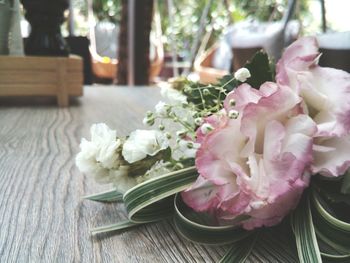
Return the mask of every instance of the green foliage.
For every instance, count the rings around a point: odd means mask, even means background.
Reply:
[[[287,6],[288,0],[263,0],[259,1],[243,0],[233,0],[229,1],[213,1],[210,9],[210,13],[206,22],[206,30],[214,30],[209,41],[209,45],[216,41],[222,33],[232,22],[234,23],[244,19],[255,19],[261,21],[275,21],[281,19]],[[199,27],[200,18],[208,0],[173,0],[174,5],[174,9],[172,13],[173,26],[170,25],[167,1],[163,0],[158,0],[158,4],[161,17],[162,29],[164,36],[163,40],[166,52],[171,50],[171,39],[174,39],[178,54],[186,57],[188,55]],[[120,22],[122,2],[121,0],[93,0],[93,8],[95,16],[99,20],[107,20],[116,23]],[[87,9],[86,2],[82,0],[74,0],[73,3],[75,8],[85,15],[87,14]],[[298,1],[300,13],[304,14],[308,14],[307,0]]]
[[[100,227],[95,228],[91,230],[91,234],[94,235],[105,233],[107,233],[124,230],[131,228],[133,228],[140,225],[141,224],[134,223],[128,220],[123,220],[125,221],[118,222],[118,223]]]
[[[93,201],[104,202],[118,202],[123,200],[123,194],[120,193],[115,190],[117,189],[113,189],[108,191],[83,197],[85,199]]]
[[[237,226],[227,225],[229,226],[221,226],[214,222],[210,215],[206,215],[203,213],[199,214],[195,212],[184,204],[182,200],[180,195],[176,195],[174,203],[175,207],[175,213],[174,220],[175,226],[178,232],[185,238],[193,242],[204,244],[215,245],[224,244],[228,244],[239,241],[245,238],[254,232],[244,230]]]
[[[195,167],[184,168],[184,169],[169,173],[159,177],[149,180],[134,187],[124,194],[124,201],[130,221],[137,223],[143,223],[157,221],[161,220],[170,216],[173,214],[173,199],[171,196],[188,188],[196,179],[198,175],[196,171]]]
[[[309,194],[305,194],[303,198],[299,204],[297,209],[293,212],[291,221],[293,230],[296,238],[297,249],[299,257],[301,263],[316,263],[322,262],[314,228],[310,206]]]
[[[314,220],[313,221],[314,226],[318,241],[324,247],[321,247],[321,256],[327,260],[341,262],[349,262],[350,256],[350,224],[346,222],[341,220],[333,214],[330,208],[328,203],[322,198],[318,191],[314,189],[311,196],[311,209]],[[347,213],[349,210],[349,206],[345,207]]]
[[[235,79],[233,75],[227,75],[219,80],[218,84],[213,84],[205,85],[189,81],[190,80],[183,79],[181,89],[187,97],[188,102],[194,103],[197,112],[203,112],[202,116],[198,117],[204,117],[219,111],[223,106],[223,101],[227,94],[241,84],[241,82]],[[246,83],[257,89],[265,82],[274,80],[274,66],[273,62],[270,62],[266,53],[262,52],[257,52],[253,58],[244,65],[251,73],[252,77],[247,79]]]
[[[344,194],[350,195],[350,171],[346,171],[348,172],[344,175],[341,188],[341,193]]]
[[[294,256],[283,253],[284,249],[278,242],[278,236],[287,234],[285,226],[286,220],[279,226],[252,231],[245,231],[237,225],[239,221],[232,225],[222,226],[209,214],[197,213],[185,205],[178,193],[190,186],[196,180],[197,174],[195,167],[190,167],[149,180],[134,187],[124,194],[123,198],[128,214],[129,219],[114,224],[93,229],[91,234],[97,234],[128,229],[143,224],[161,220],[173,216],[176,229],[184,238],[197,243],[214,245],[232,243],[231,249],[226,254],[220,262],[243,262],[255,248],[255,243],[261,254],[274,256],[284,262],[295,262]],[[350,262],[350,224],[339,219],[333,212],[330,201],[324,198],[330,192],[340,190],[341,186],[347,178],[343,178],[331,181],[318,178],[312,181],[311,189],[307,190],[295,211],[291,215],[291,224],[294,234],[300,263],[326,262]],[[111,194],[115,190],[94,196],[96,197]],[[349,205],[344,210],[349,211]],[[261,234],[261,240],[256,236]],[[245,220],[248,218],[241,218],[238,220]],[[261,243],[264,243],[261,251]],[[292,248],[295,246],[289,244]]]
[[[188,55],[199,28],[202,13],[208,1],[206,0],[174,0],[174,8],[172,11],[172,26],[170,22],[167,1],[159,1],[159,8],[161,16],[162,30],[165,36],[164,40],[164,44],[166,51],[171,51],[171,40],[174,39],[178,55],[179,54],[186,57]],[[213,29],[213,34],[210,43],[216,40],[221,33],[230,23],[230,13],[223,1],[213,1],[206,23],[206,30]]]
[[[346,173],[343,177],[331,178],[324,177],[320,175],[314,178],[313,183],[314,188],[315,188],[321,197],[327,204],[327,208],[330,213],[339,218],[346,221],[350,222],[350,216],[348,211],[350,204],[350,193],[348,192],[349,182],[349,173]]]
[[[253,87],[257,89],[264,83],[268,81],[273,81],[274,77],[274,73],[273,70],[274,70],[269,61],[269,59],[266,53],[262,52],[257,52],[254,56],[252,60],[247,62],[248,63],[244,66],[250,71],[252,77],[248,78],[249,79],[245,82],[247,83]]]
[[[94,13],[97,19],[100,20],[107,20],[112,22],[117,23],[121,20],[121,15],[122,1],[120,0],[93,0],[93,7]]]
[[[254,234],[245,239],[240,242],[235,242],[232,246],[231,248],[220,261],[219,263],[229,263],[233,262],[240,263],[246,262],[245,261],[251,252],[257,240],[259,233],[254,233]]]

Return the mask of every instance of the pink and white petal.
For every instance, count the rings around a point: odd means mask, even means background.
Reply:
[[[318,126],[318,136],[341,136],[350,133],[350,74],[344,71],[330,68],[315,67],[307,74],[305,76],[300,82],[303,87],[301,95],[305,100],[307,105],[312,107],[315,111],[314,119]]]
[[[181,196],[184,202],[190,207],[199,212],[201,211],[205,211],[212,208],[216,208],[220,201],[217,194],[220,190],[220,186],[217,186],[212,183],[204,178],[199,176],[194,184],[188,189],[182,192]]]
[[[318,44],[316,38],[312,37],[303,37],[296,41],[288,47],[286,49],[283,54],[281,58],[278,62],[276,66],[276,79],[278,84],[287,85],[295,84],[295,82],[293,83],[293,79],[291,78],[296,71],[301,71],[306,70],[313,65],[317,64],[317,59],[319,55],[318,50]],[[295,88],[294,85],[292,85],[292,88]]]
[[[249,138],[249,140],[243,152],[251,152],[262,153],[263,149],[262,150],[263,143],[265,126],[268,121],[273,120],[281,121],[293,114],[295,109],[300,107],[300,98],[289,88],[284,86],[280,86],[274,93],[267,97],[262,97],[257,104],[250,104],[245,107],[242,118],[241,132]]]
[[[316,124],[312,118],[305,114],[301,114],[289,119],[285,125],[286,132],[286,136],[288,136],[295,133],[301,133],[307,136],[313,137],[317,131],[317,127]]]
[[[272,82],[266,82],[262,84],[259,89],[259,93],[261,96],[262,97],[267,97],[271,95],[277,91],[278,87],[278,85],[276,83]]]
[[[214,177],[211,170],[215,168],[210,168],[213,161],[218,160],[224,160],[228,156],[232,156],[234,161],[236,157],[239,157],[239,153],[245,142],[245,137],[240,134],[239,127],[239,120],[231,120],[230,125],[222,129],[216,130],[206,136],[204,141],[202,141],[201,146],[197,153],[196,158],[196,166],[201,175],[208,179]],[[220,165],[224,165],[222,162]]]
[[[284,217],[293,209],[296,207],[304,190],[309,184],[309,177],[310,176],[306,175],[293,182],[288,184],[288,190],[282,195],[278,196],[273,202],[262,204],[260,208],[252,209],[250,213],[247,214],[251,216],[251,218],[245,221],[244,221],[242,225],[244,229],[251,230],[251,229],[263,226],[267,226],[267,227],[275,225],[281,222]]]
[[[253,155],[248,158],[248,160],[250,168],[250,173],[251,171],[250,177],[246,178],[241,185],[244,190],[257,200],[261,201],[269,197],[271,193],[270,192],[270,184],[269,175],[267,175],[266,170],[264,166],[263,160],[260,156],[254,155]]]
[[[241,111],[247,104],[252,103],[257,103],[261,96],[258,90],[253,88],[248,84],[244,83],[239,86],[228,94],[224,102],[224,108],[225,108],[227,112],[232,109],[239,111]],[[231,107],[230,103],[231,99],[235,101],[235,105]]]
[[[251,200],[251,196],[250,195],[245,193],[246,192],[239,191],[235,195],[225,199],[219,204],[219,208],[217,216],[221,219],[224,220],[231,220],[244,213]]]
[[[279,122],[275,120],[273,120],[268,122],[265,129],[263,145],[263,153],[264,159],[272,160],[281,154],[281,151],[283,143],[283,139],[285,138],[286,134],[286,130],[284,126]]]
[[[305,159],[301,158],[298,159],[293,153],[289,152],[284,152],[277,158],[269,160],[264,158],[264,165],[267,172],[268,170],[268,175],[267,179],[269,183],[269,194],[268,198],[269,202],[273,202],[280,196],[287,194],[290,190],[290,184],[298,180],[303,177],[306,170],[309,166],[312,159],[311,153],[312,145],[311,140],[303,138],[305,140],[298,145],[299,149],[298,150],[306,156]]]
[[[286,48],[280,61],[285,64],[288,64],[294,61],[295,58],[298,58],[308,62],[312,62],[314,61],[310,58],[316,54],[318,55],[318,46],[317,39],[314,37],[303,37],[301,38],[300,38],[296,41]],[[308,66],[312,65],[314,64],[308,64],[310,65]]]
[[[232,172],[227,165],[223,160],[217,160],[208,158],[204,157],[206,158],[197,159],[196,162],[197,169],[201,176],[216,185],[223,185],[229,183],[231,179],[232,173]]]
[[[288,153],[292,153],[298,161],[302,167],[299,169],[304,169],[304,167],[309,165],[313,159],[312,154],[313,138],[317,131],[316,125],[312,119],[307,115],[298,115],[288,120],[285,126],[286,130],[286,136],[283,145],[282,152]]]
[[[318,125],[318,132],[317,136],[342,136],[350,133],[350,74],[344,71],[331,68],[322,68],[317,65],[317,61],[318,55],[316,38],[309,38],[300,39],[287,48],[277,66],[277,72],[276,79],[279,84],[289,85],[293,90],[297,91],[304,100],[308,108],[308,112]]]
[[[206,124],[206,123],[211,125],[216,131],[216,132],[225,127],[226,127],[227,124],[229,120],[223,109],[223,111],[219,111],[217,114],[213,114],[205,118],[204,122],[202,125]],[[196,131],[196,142],[198,143],[202,143],[207,136],[207,134],[204,134],[200,126]]]
[[[340,176],[345,173],[350,166],[350,135],[342,137],[334,137],[327,139],[317,139],[316,143],[317,143],[323,147],[314,147],[314,161],[311,168],[313,173],[319,173],[325,176],[334,177]]]
[[[301,117],[300,115],[291,119],[287,123],[285,127],[280,123],[276,121],[271,121],[267,124],[265,133],[263,157],[263,165],[260,165],[260,171],[259,176],[264,178],[264,183],[268,183],[268,190],[267,194],[258,196],[261,200],[265,199],[273,203],[277,197],[289,194],[290,188],[290,184],[300,179],[303,175],[305,170],[310,164],[312,160],[312,131],[315,131],[313,123],[311,119]],[[299,127],[294,127],[304,119],[306,123],[308,119],[310,123]],[[266,176],[261,175],[266,174]]]

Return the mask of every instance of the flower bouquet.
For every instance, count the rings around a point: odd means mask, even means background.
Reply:
[[[286,49],[281,59],[274,65],[263,52],[257,53],[254,58],[232,76],[226,76],[216,85],[203,85],[184,79],[178,79],[162,87],[161,92],[165,101],[158,102],[153,113],[148,111],[143,124],[158,127],[152,130],[135,130],[126,137],[118,137],[115,131],[103,124],[94,124],[91,129],[91,141],[82,138],[80,153],[75,157],[78,168],[84,173],[94,175],[97,181],[104,183],[113,183],[114,188],[110,191],[85,197],[91,200],[106,202],[124,202],[128,215],[128,220],[92,230],[94,234],[119,230],[172,217],[177,231],[186,239],[203,244],[233,244],[221,262],[243,262],[252,250],[261,230],[268,231],[275,225],[288,223],[294,234],[298,256],[301,262],[316,262],[329,261],[350,262],[350,173],[346,171],[350,166],[350,74],[340,70],[318,66],[319,53],[316,40],[310,36],[298,40]]]

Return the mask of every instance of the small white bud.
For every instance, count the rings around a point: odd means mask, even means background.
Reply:
[[[214,130],[213,126],[208,123],[203,124],[200,128],[202,130],[200,131],[204,134],[207,134],[212,131]]]
[[[210,92],[208,89],[204,89],[203,92],[204,95],[207,96],[211,93]]]
[[[165,135],[168,140],[170,140],[172,137],[170,133],[168,132],[166,132]]]
[[[195,119],[194,122],[195,124],[199,126],[200,125],[203,123],[203,119],[199,117]]]
[[[186,136],[187,132],[185,131],[178,131],[176,132],[177,136],[177,137],[182,138]]]
[[[143,124],[146,125],[151,126],[155,123],[155,119],[152,117],[145,117],[143,120]]]
[[[247,79],[251,77],[251,75],[248,69],[246,68],[242,68],[238,69],[234,74],[234,77],[241,82],[245,82]]]
[[[165,128],[166,127],[162,124],[161,123],[158,127],[160,131],[163,131]]]
[[[171,109],[170,110],[170,106],[165,103],[161,101],[160,102],[159,101],[155,107],[155,111],[158,116],[165,117],[168,115]]]
[[[228,117],[231,119],[237,119],[237,118],[239,114],[239,112],[235,110],[230,110],[228,113]]]
[[[194,147],[193,142],[188,142],[186,146],[187,146],[188,149],[192,149]]]

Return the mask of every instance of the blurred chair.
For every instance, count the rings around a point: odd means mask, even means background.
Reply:
[[[322,66],[331,67],[344,70],[350,73],[350,31],[346,32],[341,32],[327,33],[319,35],[317,37],[322,55],[320,58],[319,64]]]

